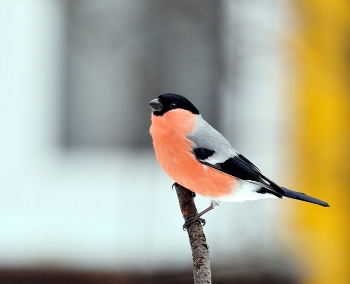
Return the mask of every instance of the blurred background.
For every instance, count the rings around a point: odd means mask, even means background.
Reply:
[[[254,162],[266,175],[279,184],[317,197],[330,203],[330,208],[289,200],[264,200],[236,204],[225,203],[204,217],[208,223],[204,228],[210,249],[214,283],[350,283],[350,228],[349,223],[350,145],[350,2],[343,0],[304,1],[292,0],[200,0],[98,0],[0,0],[0,202],[0,283],[192,283],[192,260],[187,233],[182,230],[183,221],[175,192],[171,190],[172,181],[165,175],[156,162],[149,134],[150,114],[149,101],[166,92],[180,93],[190,99],[199,109],[206,120],[220,130],[237,150]],[[197,208],[201,210],[209,205],[209,200],[196,197]]]

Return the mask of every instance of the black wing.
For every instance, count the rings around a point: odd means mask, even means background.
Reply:
[[[198,160],[205,160],[211,156],[215,153],[215,151],[205,148],[194,148],[193,151],[194,154]]]
[[[237,156],[232,157],[221,163],[212,164],[205,161],[215,153],[215,151],[205,148],[194,148],[193,153],[195,156],[201,163],[211,167],[242,180],[256,182],[257,184],[261,184],[262,188],[260,193],[271,193],[279,197],[283,197],[283,190],[276,184],[262,175],[258,168],[246,158],[240,154],[235,155]]]
[[[256,169],[249,164],[243,159],[238,155],[229,159],[222,163],[219,163],[221,171],[240,179],[245,180],[250,180],[259,182],[261,181],[260,174]]]

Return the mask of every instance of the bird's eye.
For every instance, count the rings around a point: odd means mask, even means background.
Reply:
[[[171,109],[176,109],[177,107],[178,106],[174,103],[170,103],[169,106]]]

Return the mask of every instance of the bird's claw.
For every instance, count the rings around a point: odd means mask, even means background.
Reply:
[[[174,184],[173,182],[172,189],[173,191],[174,189],[174,187],[178,186],[182,186],[176,182]],[[192,191],[190,191],[191,193],[191,197],[194,198],[196,197],[196,193]]]
[[[183,230],[186,231],[187,227],[198,220],[203,227],[206,223],[205,219],[201,218],[198,216],[194,216],[192,217],[191,217],[187,219],[186,220],[183,226]],[[187,217],[185,216],[184,216],[185,218]]]

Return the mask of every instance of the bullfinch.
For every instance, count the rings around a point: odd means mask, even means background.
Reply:
[[[203,119],[197,108],[185,97],[176,94],[166,93],[148,103],[152,109],[150,133],[152,137],[156,157],[160,165],[167,174],[177,183],[197,194],[211,199],[211,205],[206,209],[195,216],[186,220],[184,227],[197,220],[205,223],[201,216],[219,205],[221,201],[232,202],[238,202],[268,198],[281,198],[285,197],[317,204],[325,207],[329,207],[328,203],[310,196],[280,186],[262,174],[258,168],[244,156],[236,151],[222,135]]]

